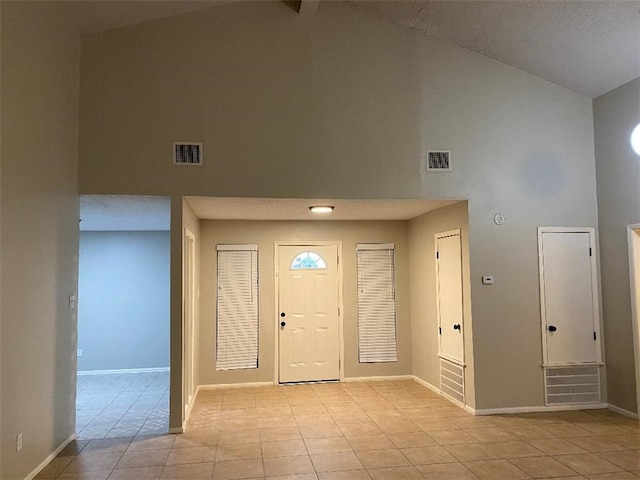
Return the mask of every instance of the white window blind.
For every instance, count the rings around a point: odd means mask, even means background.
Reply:
[[[394,259],[394,244],[358,244],[356,248],[357,264],[359,362],[366,363],[393,362],[397,361],[396,325],[395,284]]]
[[[258,368],[258,245],[217,245],[217,252],[217,311],[216,370],[246,369]]]

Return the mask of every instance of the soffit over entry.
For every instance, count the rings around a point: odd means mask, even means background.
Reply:
[[[184,197],[194,212],[200,219],[211,220],[293,220],[297,221],[306,220],[338,220],[347,221],[368,220],[372,221],[391,220],[408,220],[433,210],[457,203],[462,200],[389,199],[298,199],[264,198],[208,197]],[[319,204],[336,206],[334,211],[328,214],[315,214],[309,211],[310,206]]]

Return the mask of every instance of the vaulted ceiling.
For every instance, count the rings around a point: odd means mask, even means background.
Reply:
[[[331,0],[347,4],[351,7],[362,9],[405,28],[414,29],[441,40],[449,42],[551,82],[588,97],[594,98],[640,76],[640,1],[632,0],[399,0],[386,1],[365,0]],[[185,0],[91,1],[81,0],[67,2],[80,32],[86,34],[117,28],[208,8],[216,8],[237,0]],[[301,0],[302,10],[313,12],[330,1]]]

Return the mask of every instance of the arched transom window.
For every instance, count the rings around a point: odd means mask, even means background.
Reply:
[[[315,252],[310,251],[306,251],[297,255],[293,260],[290,265],[290,269],[326,269],[327,265],[323,258]]]

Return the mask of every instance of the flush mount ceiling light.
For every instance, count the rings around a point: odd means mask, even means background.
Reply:
[[[637,155],[640,155],[640,124],[638,124],[634,129],[631,134],[630,141],[633,149]]]
[[[312,213],[330,213],[334,210],[335,206],[310,206],[309,209]]]

